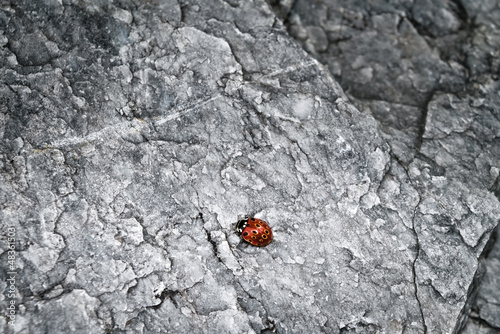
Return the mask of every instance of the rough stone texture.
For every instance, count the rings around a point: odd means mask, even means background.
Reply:
[[[338,11],[349,23],[339,29],[331,9],[337,4],[280,1],[276,15],[286,18],[286,28],[263,1],[172,1],[25,1],[6,2],[0,9],[0,107],[1,163],[0,200],[2,232],[14,225],[17,234],[18,310],[15,326],[0,317],[0,331],[16,333],[162,332],[181,333],[349,333],[450,333],[458,331],[468,314],[481,271],[480,258],[499,217],[499,100],[497,78],[490,76],[499,65],[491,55],[496,35],[485,26],[495,26],[495,10],[471,6],[466,8],[449,2],[395,3],[370,12],[348,7]],[[243,212],[269,221],[276,238],[267,248],[253,248],[242,243],[231,227]],[[302,50],[288,34],[287,30],[329,67],[360,110],[353,106],[329,71]],[[478,302],[480,319],[490,319],[495,301],[485,290]],[[461,45],[467,41],[467,67],[454,51],[436,44]],[[7,243],[1,237],[2,288],[6,286]],[[463,29],[474,19],[474,30]],[[381,44],[388,52],[373,52]],[[335,49],[344,57],[335,60]]]
[[[499,85],[500,7],[499,1],[354,1],[346,2],[331,0],[318,2],[298,0],[292,3],[271,3],[286,23],[290,34],[296,38],[309,53],[326,65],[359,109],[371,114],[379,121],[395,156],[407,170],[422,195],[417,211],[416,229],[421,250],[415,265],[421,305],[435,303],[427,300],[434,292],[445,299],[452,298],[457,288],[445,271],[435,276],[434,270],[460,264],[463,252],[455,248],[461,243],[471,250],[477,247],[479,240],[490,237],[480,218],[473,223],[468,216],[481,203],[477,202],[464,211],[457,196],[461,191],[456,186],[493,191],[500,198],[499,184],[500,130]],[[490,281],[496,266],[495,260],[489,260],[486,286],[475,308],[478,318],[489,325],[491,331],[500,331],[500,327],[493,319],[500,319],[500,310],[494,306],[500,295],[500,284]],[[430,313],[443,313],[439,305],[437,309],[422,307],[429,332],[438,332],[439,318]],[[414,179],[413,166],[428,164],[430,183]],[[476,288],[474,283],[469,289],[472,296]],[[449,188],[456,188],[456,192],[450,195]],[[452,234],[459,238],[454,243]]]
[[[470,319],[467,323],[465,328],[462,333],[467,334],[474,334],[478,333],[483,334],[500,333],[500,294],[499,290],[500,282],[500,241],[500,228],[497,228],[496,237],[497,242],[495,243],[493,248],[487,255],[485,263],[485,275],[478,292],[476,303],[472,308]]]

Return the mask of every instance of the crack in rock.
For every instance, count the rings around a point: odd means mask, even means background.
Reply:
[[[414,294],[419,307],[424,333],[426,334],[428,331],[422,306],[420,299],[418,295],[418,287],[416,267],[416,263],[419,257],[421,249],[420,244],[418,233],[415,227],[415,221],[416,213],[420,205],[421,199],[420,197],[414,210],[412,220],[412,230],[414,234],[416,243],[416,254],[414,259],[412,263],[412,270],[414,290]]]

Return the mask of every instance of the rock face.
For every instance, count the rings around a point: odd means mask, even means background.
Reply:
[[[488,238],[490,234],[481,227],[483,220],[479,219],[464,230],[462,223],[469,221],[468,213],[460,214],[459,191],[452,195],[440,185],[433,181],[440,179],[453,189],[457,183],[467,187],[491,191],[499,197],[499,147],[500,120],[498,79],[500,59],[497,51],[499,44],[500,3],[496,0],[487,3],[472,1],[420,1],[416,2],[396,1],[345,2],[330,0],[319,2],[297,0],[292,4],[273,4],[282,18],[286,18],[288,30],[310,54],[326,65],[359,109],[371,114],[379,121],[394,154],[411,175],[412,166],[420,160],[429,165],[432,186],[417,187],[424,200],[417,210],[426,215],[431,214],[431,220],[416,226],[422,252],[416,263],[418,286],[425,291],[430,285],[441,297],[454,294],[449,288],[454,284],[438,274],[437,280],[431,279],[433,266],[442,267],[460,261],[452,235],[458,236],[462,243],[473,249],[481,238]],[[491,316],[482,319],[493,328],[500,329],[494,318],[500,319],[500,313],[497,307],[495,312],[484,311]],[[487,300],[500,298],[500,285],[496,284]],[[485,281],[494,276],[495,260],[489,260],[489,273]],[[426,211],[427,203],[437,204],[437,210]],[[439,233],[428,233],[427,228],[447,234],[442,239]],[[438,330],[431,325],[428,329],[434,332]],[[473,292],[477,287],[473,284],[469,289]],[[466,211],[475,211],[470,205]],[[429,256],[427,264],[423,255]],[[454,257],[442,256],[444,252]],[[458,210],[452,215],[445,213],[453,211]],[[426,312],[435,312],[431,307]],[[424,316],[431,321],[433,316]],[[494,251],[489,259],[496,256]]]
[[[500,307],[500,295],[499,288],[500,284],[499,280],[500,274],[500,230],[497,226],[496,239],[493,248],[488,254],[485,261],[485,272],[483,280],[478,290],[476,303],[473,305],[470,317],[462,333],[467,334],[491,334],[499,332],[500,325],[499,321]]]
[[[496,58],[491,55],[495,41],[496,12],[493,8],[444,2],[393,5],[359,10],[332,2],[284,1],[272,6],[287,25],[283,25],[264,1],[138,1],[23,1],[7,2],[0,10],[0,90],[1,216],[2,231],[16,230],[16,319],[0,318],[1,332],[97,333],[114,332],[223,333],[373,333],[456,333],[467,318],[481,273],[480,259],[500,216],[499,194],[500,116]],[[267,220],[273,229],[275,241],[263,249],[244,244],[231,228],[241,213]],[[6,234],[1,239],[1,287],[8,288],[8,243]],[[485,287],[477,305],[496,305]],[[496,309],[482,310],[480,317],[489,322]],[[289,35],[295,36],[325,67],[308,54]],[[1,307],[4,315],[11,299],[4,295]],[[467,45],[463,54],[446,46]],[[334,75],[350,96],[345,95]]]

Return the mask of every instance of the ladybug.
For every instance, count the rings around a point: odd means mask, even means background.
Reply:
[[[235,227],[236,232],[240,233],[242,238],[247,242],[255,246],[261,247],[266,246],[272,242],[273,238],[273,234],[268,224],[264,221],[256,218],[250,217],[244,217],[239,219]]]

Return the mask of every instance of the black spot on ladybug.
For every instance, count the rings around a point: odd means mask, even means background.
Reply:
[[[262,238],[267,239],[267,235],[263,235]]]
[[[244,236],[247,236],[248,234],[248,232],[243,233]]]
[[[256,237],[254,236],[252,236],[252,239],[256,239]]]
[[[256,227],[261,227],[261,225],[257,224],[256,223]]]
[[[250,218],[250,220],[255,221],[255,218]]]
[[[264,233],[269,234],[269,230],[265,230]]]
[[[254,230],[252,232],[253,234],[257,234],[258,232]]]

